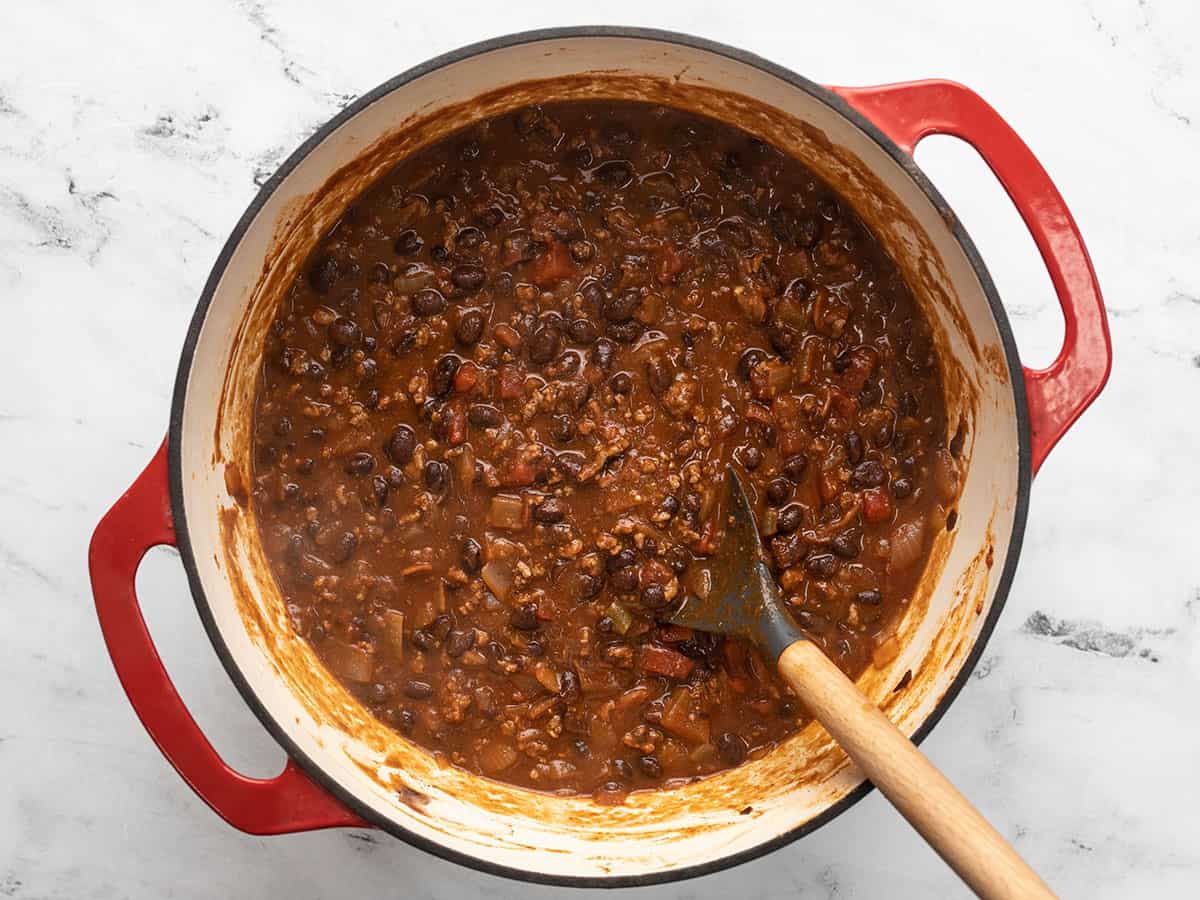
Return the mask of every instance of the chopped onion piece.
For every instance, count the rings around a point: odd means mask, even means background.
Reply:
[[[360,683],[369,682],[372,678],[374,667],[374,651],[365,649],[357,645],[344,642],[335,638],[330,638],[322,644],[321,649],[324,662],[335,675],[345,680]]]
[[[481,572],[481,577],[487,586],[498,599],[506,601],[511,593],[514,571],[514,567],[511,562],[500,560],[493,560],[486,563]]]

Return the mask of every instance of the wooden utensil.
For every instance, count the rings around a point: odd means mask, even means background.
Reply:
[[[671,621],[700,630],[729,634],[751,640],[763,647],[809,712],[819,721],[881,792],[979,897],[990,898],[1049,898],[1055,895],[1005,840],[917,748],[794,623],[782,604],[778,589],[763,559],[757,526],[744,489],[732,467],[727,471],[727,527],[711,568],[712,588],[704,600],[691,596]]]

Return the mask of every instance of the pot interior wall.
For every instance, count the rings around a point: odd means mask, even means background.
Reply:
[[[190,555],[219,646],[276,730],[375,819],[452,852],[543,876],[606,877],[665,872],[741,854],[810,822],[858,786],[862,778],[819,727],[812,726],[762,760],[674,791],[634,795],[624,807],[600,808],[585,800],[534,794],[437,766],[429,756],[374,720],[324,671],[306,643],[292,632],[278,591],[263,560],[250,509],[238,500],[248,482],[249,422],[264,333],[280,293],[309,249],[358,192],[413,149],[477,118],[542,98],[635,97],[697,110],[737,124],[798,156],[848,199],[900,265],[936,326],[952,420],[967,421],[966,470],[955,533],[941,535],[925,583],[901,628],[902,650],[890,664],[864,673],[859,685],[911,734],[929,717],[963,665],[991,606],[1013,526],[1018,484],[1018,439],[1012,387],[998,328],[977,275],[942,216],[906,170],[865,133],[818,97],[765,70],[706,49],[637,37],[548,37],[461,58],[390,89],[309,148],[252,214],[217,280],[190,358],[185,355],[186,396],[175,434]]]

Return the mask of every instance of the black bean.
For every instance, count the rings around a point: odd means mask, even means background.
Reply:
[[[806,470],[808,462],[807,457],[802,454],[797,454],[787,459],[781,468],[784,475],[792,481],[797,483],[802,480]]]
[[[450,615],[446,613],[442,613],[435,618],[429,627],[436,638],[440,641],[444,640],[449,634],[453,626],[453,621]]]
[[[478,247],[484,240],[485,236],[481,230],[472,226],[467,226],[457,231],[455,235],[455,246],[459,249],[473,249]]]
[[[510,617],[510,621],[513,627],[525,631],[536,631],[540,626],[538,618],[538,606],[536,602],[530,601],[519,605],[513,611]]]
[[[766,360],[767,356],[766,352],[758,348],[750,348],[743,352],[739,359],[736,367],[738,376],[744,381],[749,381],[751,374],[756,366],[760,363]]]
[[[549,430],[551,438],[557,442],[562,443],[567,443],[573,439],[576,433],[576,428],[575,421],[570,415],[557,415],[552,418]]]
[[[472,308],[464,310],[460,315],[455,330],[455,338],[457,342],[465,346],[472,346],[480,340],[484,332],[487,320],[484,311]]]
[[[877,487],[883,484],[887,478],[887,473],[882,463],[876,460],[865,460],[857,465],[853,470],[851,477],[851,484],[856,488],[866,488]]]
[[[590,319],[579,318],[572,321],[567,328],[568,335],[574,343],[585,344],[593,344],[600,336],[599,328]]]
[[[633,384],[632,377],[626,372],[622,371],[614,374],[610,380],[610,387],[614,394],[624,395],[630,393],[633,388]]]
[[[438,460],[428,460],[425,465],[423,471],[423,480],[427,489],[435,493],[444,493],[449,481],[450,471],[449,467],[445,462]]]
[[[274,433],[278,436],[284,437],[290,434],[293,428],[293,424],[290,418],[283,416],[277,422],[274,428]]]
[[[417,648],[423,652],[428,652],[437,648],[438,641],[430,629],[426,628],[415,629],[413,634],[412,641]]]
[[[554,497],[546,498],[541,504],[534,507],[532,513],[533,519],[539,523],[548,525],[560,522],[566,517],[567,511],[566,505],[561,499]]]
[[[850,431],[845,436],[844,441],[848,460],[851,465],[856,465],[862,460],[864,449],[863,442],[859,434],[854,431]]]
[[[862,533],[857,529],[849,529],[835,535],[830,543],[831,548],[839,556],[845,559],[852,559],[858,556],[861,551]]]
[[[404,466],[412,459],[417,441],[415,431],[409,425],[398,425],[393,431],[385,446],[385,451],[389,459],[397,466]]]
[[[461,656],[474,645],[475,635],[473,630],[452,630],[446,642],[446,652],[452,658],[457,658]]]
[[[667,495],[662,500],[659,507],[661,511],[672,517],[677,513],[680,507],[680,501],[673,495]]]
[[[738,765],[743,762],[746,757],[748,750],[747,742],[738,734],[731,732],[725,732],[718,736],[715,742],[715,747],[722,761],[731,766]]]
[[[781,321],[776,320],[769,325],[767,330],[768,338],[773,348],[783,359],[790,359],[792,355],[799,346],[801,337],[800,333],[796,328]]]
[[[419,291],[412,298],[411,303],[413,312],[417,315],[423,317],[430,317],[441,313],[447,306],[444,296],[437,290],[430,287]]]
[[[900,477],[893,480],[891,486],[893,495],[898,499],[905,499],[913,493],[913,486],[911,480],[906,477]]]
[[[658,610],[667,604],[664,587],[660,584],[652,583],[643,588],[641,592],[641,602],[644,607],[651,610]]]
[[[638,340],[645,331],[644,325],[635,320],[622,323],[609,323],[605,330],[607,336],[618,343],[631,344]]]
[[[468,421],[473,425],[484,428],[498,428],[505,422],[505,416],[499,409],[494,406],[486,404],[474,404],[468,408]]]
[[[603,587],[604,582],[601,578],[590,574],[580,572],[576,580],[578,594],[580,600],[588,600],[596,596]]]
[[[313,290],[322,295],[327,294],[341,277],[342,273],[338,262],[330,256],[322,256],[317,258],[309,269],[307,275],[307,279]]]
[[[821,553],[811,553],[804,561],[805,568],[810,575],[816,579],[827,580],[836,574],[838,567],[837,557],[830,553],[819,552]]]
[[[407,256],[418,254],[424,245],[424,242],[420,235],[413,229],[407,229],[398,236],[394,244],[395,252],[400,255]]]
[[[667,361],[658,356],[654,356],[647,360],[645,364],[648,385],[653,393],[657,396],[661,396],[672,386],[674,375]]]
[[[881,401],[883,393],[879,383],[868,381],[864,385],[860,391],[858,397],[860,406],[864,408],[877,405]]]
[[[485,270],[480,266],[472,264],[462,264],[454,266],[450,274],[450,278],[453,284],[459,289],[469,293],[474,293],[482,287],[486,279]]]
[[[464,571],[469,575],[473,575],[478,574],[482,567],[482,549],[480,544],[472,538],[467,538],[463,543],[461,558],[461,564]]]
[[[609,557],[606,561],[606,569],[610,572],[612,572],[632,566],[637,562],[637,557],[634,551],[628,548],[624,548]]]
[[[453,389],[454,378],[462,362],[461,358],[453,354],[445,354],[437,360],[430,378],[430,387],[434,396],[439,398],[447,396]]]
[[[450,252],[446,246],[442,244],[437,244],[430,248],[430,254],[432,259],[437,262],[442,263],[448,260],[450,256]]]
[[[545,366],[544,371],[547,378],[555,380],[565,379],[576,373],[582,364],[581,356],[575,350],[569,350],[559,355],[554,361]]]
[[[356,347],[362,339],[361,329],[352,319],[339,315],[328,327],[328,335],[333,344],[344,347]]]
[[[802,524],[803,518],[803,509],[800,505],[792,503],[782,508],[779,512],[777,520],[777,528],[780,533],[789,534],[795,531]]]
[[[414,327],[408,327],[400,330],[397,338],[393,343],[391,348],[394,355],[399,356],[403,355],[409,351],[415,346],[419,333],[418,329]]]
[[[333,548],[333,557],[336,562],[343,563],[348,561],[354,554],[359,542],[357,537],[353,532],[347,531],[339,536]]]
[[[624,188],[632,182],[634,177],[634,171],[632,165],[624,160],[611,160],[602,164],[593,171],[593,176],[609,188],[618,190]]]
[[[857,602],[867,605],[876,606],[882,603],[882,596],[880,591],[875,589],[869,589],[857,593],[856,598]]]
[[[778,477],[772,479],[767,485],[765,493],[767,503],[773,506],[781,506],[789,499],[792,493],[793,487],[792,483],[786,478]]]
[[[690,562],[690,554],[686,549],[678,545],[674,545],[667,550],[665,557],[674,574],[681,575],[686,571]]]
[[[758,469],[762,462],[762,453],[757,447],[749,446],[742,449],[740,456],[741,464],[749,471],[754,471]]]
[[[429,682],[416,679],[410,679],[405,682],[404,691],[405,695],[413,699],[423,700],[431,697],[434,692],[433,686]]]
[[[484,208],[475,215],[475,222],[483,228],[494,228],[503,222],[507,217],[506,213],[498,207],[494,206]]]
[[[618,777],[628,780],[634,779],[634,770],[630,763],[624,759],[620,758],[616,758],[611,761],[611,767]],[[620,790],[619,784],[616,790]]]
[[[640,294],[635,290],[629,290],[609,298],[604,304],[602,312],[605,319],[613,323],[624,323],[632,319],[641,303]]]
[[[593,364],[603,371],[610,370],[616,350],[615,344],[611,341],[605,338],[599,338],[590,351],[590,358]]]
[[[609,577],[609,583],[613,590],[622,593],[631,593],[637,590],[638,584],[638,574],[636,569],[631,566],[614,570]]]
[[[645,755],[638,758],[638,765],[643,774],[650,778],[657,779],[662,776],[662,767],[657,758],[651,755]]]
[[[335,369],[342,369],[350,361],[352,354],[352,348],[344,345],[334,345],[331,352],[330,359],[331,366]]]
[[[383,507],[386,503],[389,491],[389,485],[387,479],[380,475],[377,475],[372,477],[372,490],[378,506]]]
[[[300,475],[308,475],[314,470],[315,464],[315,460],[310,457],[302,460],[298,465],[297,469]]]
[[[590,167],[594,160],[592,152],[590,148],[587,144],[580,144],[569,149],[565,157],[567,164],[577,168],[582,169]]]
[[[345,465],[345,471],[349,474],[355,476],[364,476],[370,473],[375,467],[375,458],[371,453],[363,451],[352,454],[347,461]]]
[[[919,402],[912,392],[904,392],[901,396],[898,405],[898,411],[900,416],[905,417],[915,417],[919,411]]]
[[[550,326],[544,325],[535,330],[527,342],[528,352],[531,362],[541,365],[546,363],[553,359],[559,351],[561,340],[560,330]]]

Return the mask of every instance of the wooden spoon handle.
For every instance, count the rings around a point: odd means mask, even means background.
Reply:
[[[778,668],[803,703],[884,795],[978,896],[985,898],[1054,898],[1049,888],[975,808],[916,747],[811,640],[800,640],[789,645],[779,657]]]

